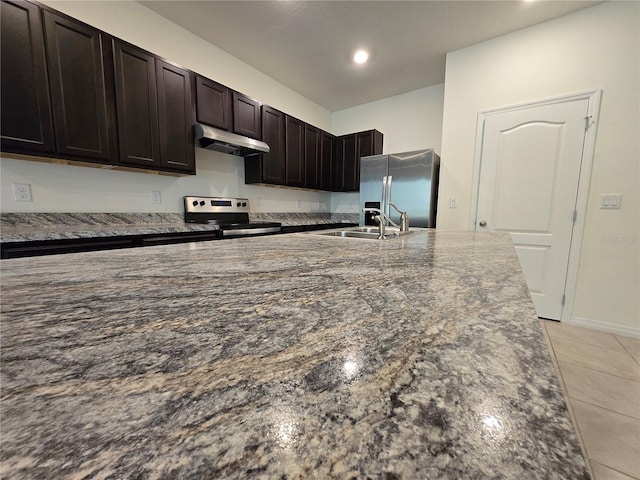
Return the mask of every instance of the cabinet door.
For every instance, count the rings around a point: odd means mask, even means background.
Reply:
[[[231,113],[232,109],[231,94],[230,89],[225,86],[201,76],[196,75],[196,83],[197,121],[209,125],[226,130],[232,130]]]
[[[192,81],[189,71],[177,67],[157,59],[156,64],[156,72],[158,99],[158,118],[160,138],[160,153],[162,169],[195,173],[195,157],[193,129],[195,108],[191,85]]]
[[[84,24],[44,11],[44,19],[48,73],[50,85],[56,142],[58,152],[67,155],[106,162],[111,160],[109,135],[114,135],[114,130],[108,119],[103,52],[103,33]]]
[[[156,168],[161,167],[160,152],[156,82],[155,58],[151,55],[138,48],[120,41],[114,41],[114,61],[118,132],[121,163]]]
[[[257,101],[237,92],[233,92],[233,131],[238,134],[257,139],[262,139],[261,114],[260,103]]]
[[[321,170],[321,181],[320,188],[326,190],[332,190],[334,185],[335,153],[335,137],[325,132],[322,132],[321,137],[321,160],[320,164]]]
[[[305,143],[304,160],[305,187],[309,188],[318,189],[321,187],[321,177],[322,173],[321,168],[321,154],[322,140],[320,130],[310,125],[305,124],[305,128],[304,139]]]
[[[339,191],[356,191],[360,188],[356,183],[356,168],[357,148],[356,135],[352,134],[339,137],[338,146],[338,151],[336,179],[336,189]]]
[[[285,183],[285,122],[283,113],[266,105],[262,105],[262,123],[263,141],[270,146],[270,152],[267,154],[261,154],[258,159],[254,156],[245,158],[245,183],[264,183],[281,185]]]
[[[0,6],[0,24],[1,119],[1,150],[18,151],[54,152],[55,146],[45,59],[44,41],[39,8],[35,5],[20,0],[11,2],[2,2]]]
[[[305,176],[304,171],[304,123],[297,119],[286,115],[286,131],[285,135],[286,141],[285,166],[286,164],[286,184],[289,186],[304,187],[304,180]]]

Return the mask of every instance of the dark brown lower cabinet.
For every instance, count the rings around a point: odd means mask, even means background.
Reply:
[[[49,153],[55,152],[54,135],[46,67],[44,40],[39,8],[35,5],[21,0],[0,3],[0,77],[1,81],[0,110],[1,146],[3,151]]]

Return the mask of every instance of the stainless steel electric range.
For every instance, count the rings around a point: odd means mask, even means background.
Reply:
[[[222,238],[278,233],[282,231],[281,223],[273,222],[250,222],[249,216],[250,208],[248,199],[243,198],[184,196],[185,219],[186,223],[204,223],[218,225]]]

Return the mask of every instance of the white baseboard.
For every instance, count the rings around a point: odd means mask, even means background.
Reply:
[[[597,320],[590,319],[582,317],[573,316],[568,324],[576,326],[588,328],[624,336],[636,338],[640,338],[640,324],[636,327],[632,327],[621,325],[608,323]]]

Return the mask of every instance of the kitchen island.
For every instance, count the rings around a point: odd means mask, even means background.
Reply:
[[[1,478],[154,478],[375,479],[589,479],[589,474],[509,235],[424,231],[385,242],[300,233],[275,236],[6,260],[2,261],[1,438]]]

